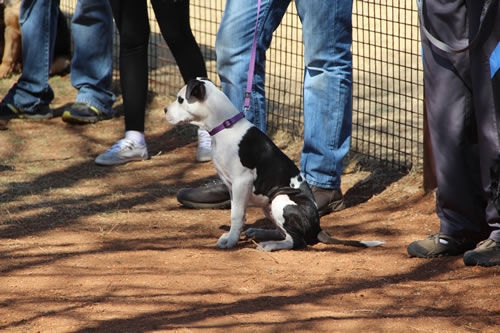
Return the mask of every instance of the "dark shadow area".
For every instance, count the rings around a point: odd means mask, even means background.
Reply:
[[[360,181],[350,188],[344,195],[346,207],[351,207],[356,206],[367,201],[371,198],[381,193],[389,186],[404,177],[407,174],[396,170],[385,169],[378,167],[369,169],[370,173],[366,178]]]
[[[225,303],[216,301],[217,294],[210,290],[197,290],[185,296],[202,296],[206,301],[199,303],[186,303],[182,309],[153,311],[138,314],[132,317],[94,321],[84,328],[73,331],[78,333],[89,332],[142,332],[160,330],[170,330],[190,328],[212,330],[236,331],[247,325],[253,325],[265,331],[280,331],[278,327],[292,327],[298,330],[309,330],[312,319],[316,323],[326,321],[335,323],[350,320],[366,321],[370,319],[416,319],[424,317],[433,320],[451,319],[456,322],[457,329],[461,328],[458,319],[478,316],[477,312],[460,303],[440,308],[424,306],[416,307],[414,311],[404,310],[412,303],[418,303],[420,296],[417,292],[403,299],[393,298],[391,303],[380,305],[375,312],[328,315],[303,319],[288,319],[285,323],[277,319],[273,321],[248,321],[242,324],[236,320],[232,323],[220,325],[212,325],[200,324],[204,321],[241,315],[257,315],[263,312],[278,312],[286,313],[291,306],[307,303],[320,304],[328,299],[334,298],[339,299],[343,296],[370,290],[379,290],[382,297],[386,295],[384,289],[412,282],[420,282],[440,280],[447,281],[443,273],[452,269],[454,258],[441,258],[423,262],[415,268],[408,272],[384,275],[378,278],[367,278],[360,276],[347,283],[333,284],[327,281],[319,281],[314,287],[292,295],[287,294],[287,288],[269,290],[269,295],[232,295],[240,298],[236,302]],[[68,299],[68,305],[56,311],[27,318],[21,321],[0,325],[0,329],[10,329],[19,327],[40,317],[49,315],[72,316],[74,310],[101,303],[112,305],[126,304],[137,301],[138,296],[120,296],[120,290],[113,290],[101,296],[82,297],[76,300]],[[140,297],[142,303],[164,307],[170,304],[159,299],[169,297],[174,299],[177,295],[161,290],[140,292],[139,287],[129,286],[148,298]],[[495,326],[500,316],[500,311],[491,311],[486,314],[481,312],[481,320],[487,325]],[[461,297],[441,289],[441,296]],[[50,299],[31,299],[30,302],[50,302]],[[380,331],[381,327],[371,326],[374,331]],[[494,276],[485,271],[479,275]],[[10,305],[7,303],[0,303],[2,307]]]
[[[158,183],[145,183],[133,191],[141,193],[141,195],[125,199],[118,199],[110,203],[103,204],[101,200],[105,195],[96,195],[84,198],[87,203],[86,207],[81,207],[80,198],[67,197],[61,200],[43,200],[36,204],[26,204],[21,207],[23,211],[40,209],[46,207],[52,207],[51,217],[34,215],[20,219],[14,218],[5,223],[0,233],[0,238],[17,238],[48,231],[58,227],[71,225],[75,219],[114,211],[118,207],[133,207],[158,200],[167,196],[173,196],[180,187],[195,187],[201,184],[204,180],[194,180],[190,182],[182,182],[178,181],[189,168],[173,172],[165,165],[166,172],[158,182],[174,180],[175,186],[163,186]],[[116,171],[116,167],[105,167],[96,165],[91,155],[86,161],[68,166],[61,170],[47,172],[28,182],[18,181],[10,181],[0,196],[0,205],[15,201],[26,195],[42,195],[48,190],[70,188],[83,180],[98,179]],[[158,154],[166,154],[173,150],[189,144],[193,141],[193,133],[196,133],[196,129],[189,125],[170,128],[159,135],[151,136],[150,141],[150,155],[153,159]],[[83,136],[84,126],[67,126],[76,135]],[[14,171],[16,167],[15,163],[7,165],[0,165],[0,172]],[[28,163],[37,163],[51,160],[33,160]],[[69,157],[60,157],[60,160],[72,159]],[[19,141],[19,149],[22,149],[23,142]],[[89,144],[92,139],[88,138]]]
[[[9,165],[0,164],[0,172],[9,171],[14,171],[16,167]]]

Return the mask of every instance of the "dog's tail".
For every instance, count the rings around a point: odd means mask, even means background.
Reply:
[[[367,248],[370,247],[374,247],[382,245],[386,243],[387,242],[381,241],[363,241],[347,240],[343,240],[335,238],[330,235],[326,232],[322,231],[318,233],[317,237],[320,242],[326,244],[335,244],[348,246],[361,247]]]

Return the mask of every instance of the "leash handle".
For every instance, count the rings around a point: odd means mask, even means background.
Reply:
[[[480,18],[479,26],[476,34],[470,43],[467,45],[464,43],[460,43],[463,45],[455,46],[451,46],[443,42],[435,37],[427,30],[425,20],[423,13],[423,2],[426,0],[417,0],[418,13],[419,15],[422,31],[431,44],[443,51],[450,53],[461,53],[473,48],[479,39],[480,33],[482,29],[484,21],[494,0],[486,0],[483,6]]]
[[[259,21],[259,17],[261,4],[261,0],[258,0],[257,15],[256,23],[254,33],[252,46],[250,62],[248,72],[247,84],[246,89],[244,103],[244,112],[247,112],[250,106],[250,102],[252,87],[255,68],[256,49],[257,39],[257,34]]]

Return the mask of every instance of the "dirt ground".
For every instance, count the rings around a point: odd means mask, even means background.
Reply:
[[[406,252],[407,243],[437,231],[438,222],[434,212],[434,194],[421,190],[422,175],[415,171],[405,174],[351,159],[343,179],[343,188],[348,209],[322,217],[322,227],[337,237],[368,240],[375,239],[387,241],[384,246],[371,249],[318,245],[299,251],[261,252],[252,241],[243,237],[235,250],[220,250],[215,247],[217,239],[229,226],[229,210],[193,210],[182,208],[175,199],[179,188],[198,186],[216,173],[210,164],[194,163],[195,145],[190,127],[173,128],[164,120],[162,110],[169,98],[155,98],[149,108],[146,130],[151,159],[115,167],[98,167],[93,160],[123,135],[123,116],[89,126],[74,126],[63,123],[60,118],[36,122],[13,119],[0,134],[0,332],[410,332],[500,332],[500,268],[464,267],[461,256],[426,260],[409,258]],[[67,77],[54,77],[51,82],[57,92],[53,107],[58,113],[75,98]],[[300,143],[287,141],[284,137],[275,139],[288,155],[297,161],[300,153]],[[250,208],[247,216],[248,226],[266,225],[263,215],[257,208]],[[2,97],[16,78],[0,82]]]

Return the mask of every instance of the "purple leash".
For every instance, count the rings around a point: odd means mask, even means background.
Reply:
[[[255,63],[256,53],[257,35],[259,19],[260,10],[261,4],[261,0],[258,0],[257,16],[255,29],[254,32],[252,48],[250,62],[249,66],[247,83],[244,104],[244,108],[245,113],[249,109],[250,105],[250,100],[252,88],[253,79],[254,75]]]
[[[208,132],[211,137],[226,128],[231,127],[235,123],[241,119],[245,117],[245,112],[250,108],[250,102],[255,66],[256,50],[258,25],[259,21],[259,17],[261,4],[261,0],[258,0],[257,16],[253,39],[249,68],[243,109],[245,111],[239,113],[233,117],[224,121],[224,122]]]

